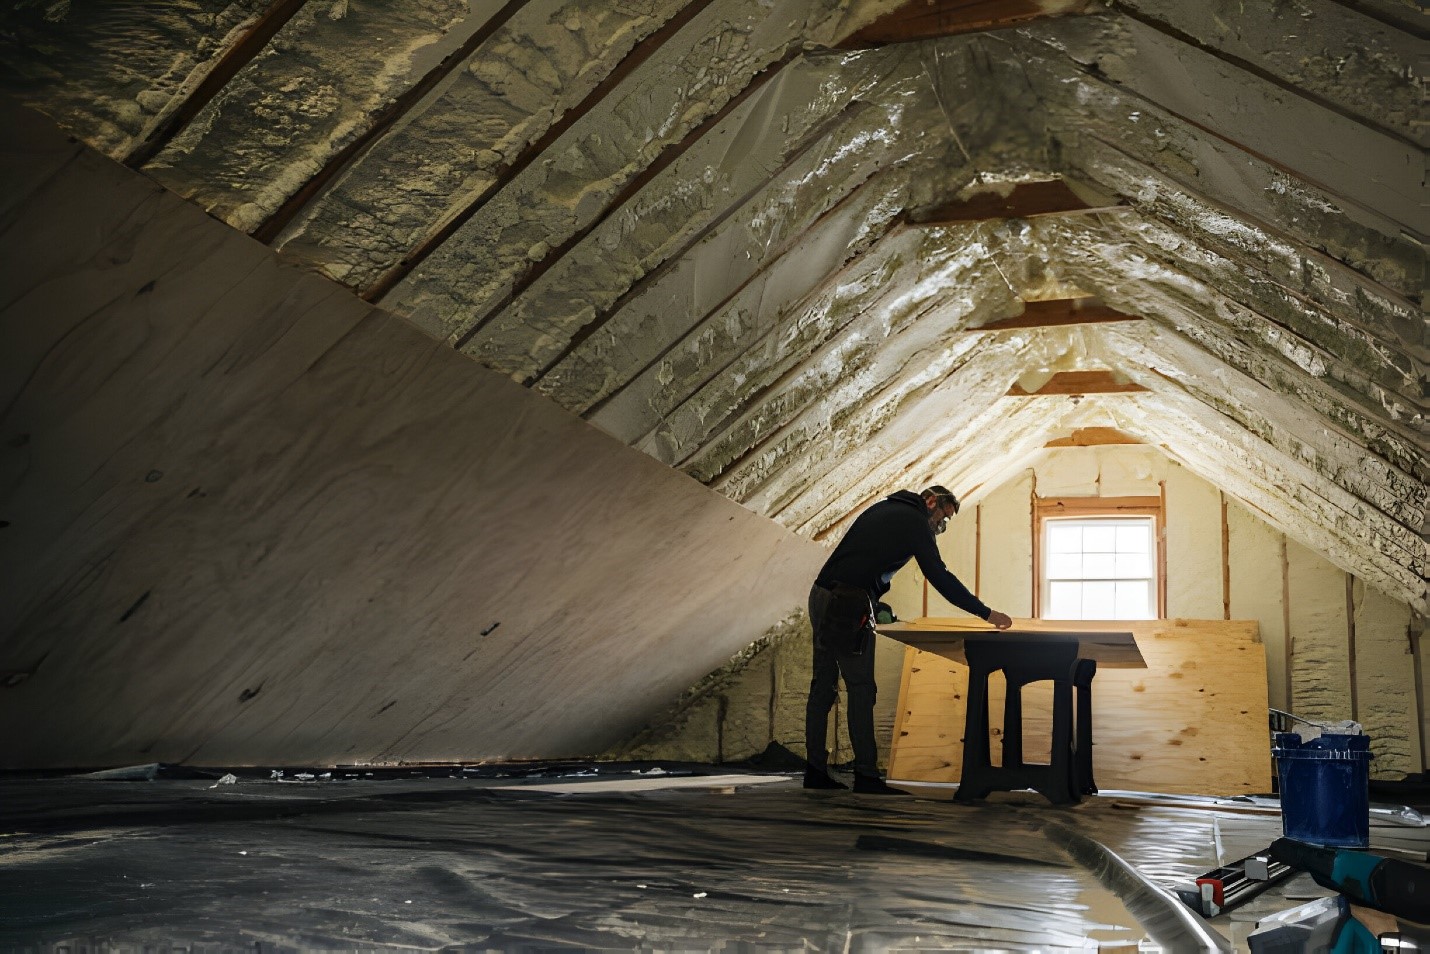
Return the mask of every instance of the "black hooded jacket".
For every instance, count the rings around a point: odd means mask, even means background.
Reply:
[[[869,507],[857,517],[818,575],[816,583],[826,587],[841,583],[866,589],[875,602],[888,591],[893,575],[913,557],[930,584],[949,602],[975,616],[986,620],[992,610],[967,589],[956,576],[947,569],[938,550],[925,503],[919,494],[904,489]]]

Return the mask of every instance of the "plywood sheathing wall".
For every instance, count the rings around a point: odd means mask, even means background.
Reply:
[[[544,399],[434,341],[324,279],[279,265],[271,252],[133,173],[64,138],[44,118],[0,105],[0,257],[5,293],[0,309],[0,459],[5,477],[0,502],[0,671],[0,766],[35,768],[161,760],[216,764],[308,763],[569,756],[594,753],[630,732],[661,704],[797,609],[824,550],[597,431]]]

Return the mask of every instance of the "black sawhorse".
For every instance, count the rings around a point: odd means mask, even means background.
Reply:
[[[1092,769],[1091,683],[1097,669],[1095,660],[1079,659],[1077,641],[1000,642],[996,639],[966,641],[964,645],[969,675],[962,772],[955,800],[965,802],[983,799],[991,792],[1032,788],[1056,804],[1076,804],[1084,794],[1096,793]],[[1050,764],[1024,764],[1022,749],[1022,688],[1029,683],[1046,680],[1054,683],[1051,759]],[[1000,669],[1005,674],[1006,688],[1001,766],[991,765],[989,742],[988,677]]]

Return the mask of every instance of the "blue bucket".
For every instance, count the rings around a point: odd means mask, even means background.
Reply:
[[[1277,760],[1284,835],[1295,840],[1323,846],[1344,847],[1367,847],[1369,842],[1368,768],[1372,755],[1369,750],[1370,738],[1364,735],[1324,734],[1304,744],[1298,733],[1276,733],[1273,754]]]

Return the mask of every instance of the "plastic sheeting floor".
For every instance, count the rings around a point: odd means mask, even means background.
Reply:
[[[1006,793],[974,808],[950,803],[942,790],[907,799],[804,792],[791,777],[626,777],[621,785],[456,779],[211,782],[207,780],[120,782],[78,778],[0,781],[0,949],[246,949],[390,948],[542,951],[557,949],[668,951],[1123,950],[1179,948],[1191,941],[1144,897],[1068,846],[1070,839],[1101,844],[1158,884],[1181,881],[1267,845],[1279,832],[1279,818],[1091,799],[1073,808],[1054,808],[1033,793]],[[1221,938],[1239,942],[1261,916],[1324,893],[1302,876],[1212,924]]]

